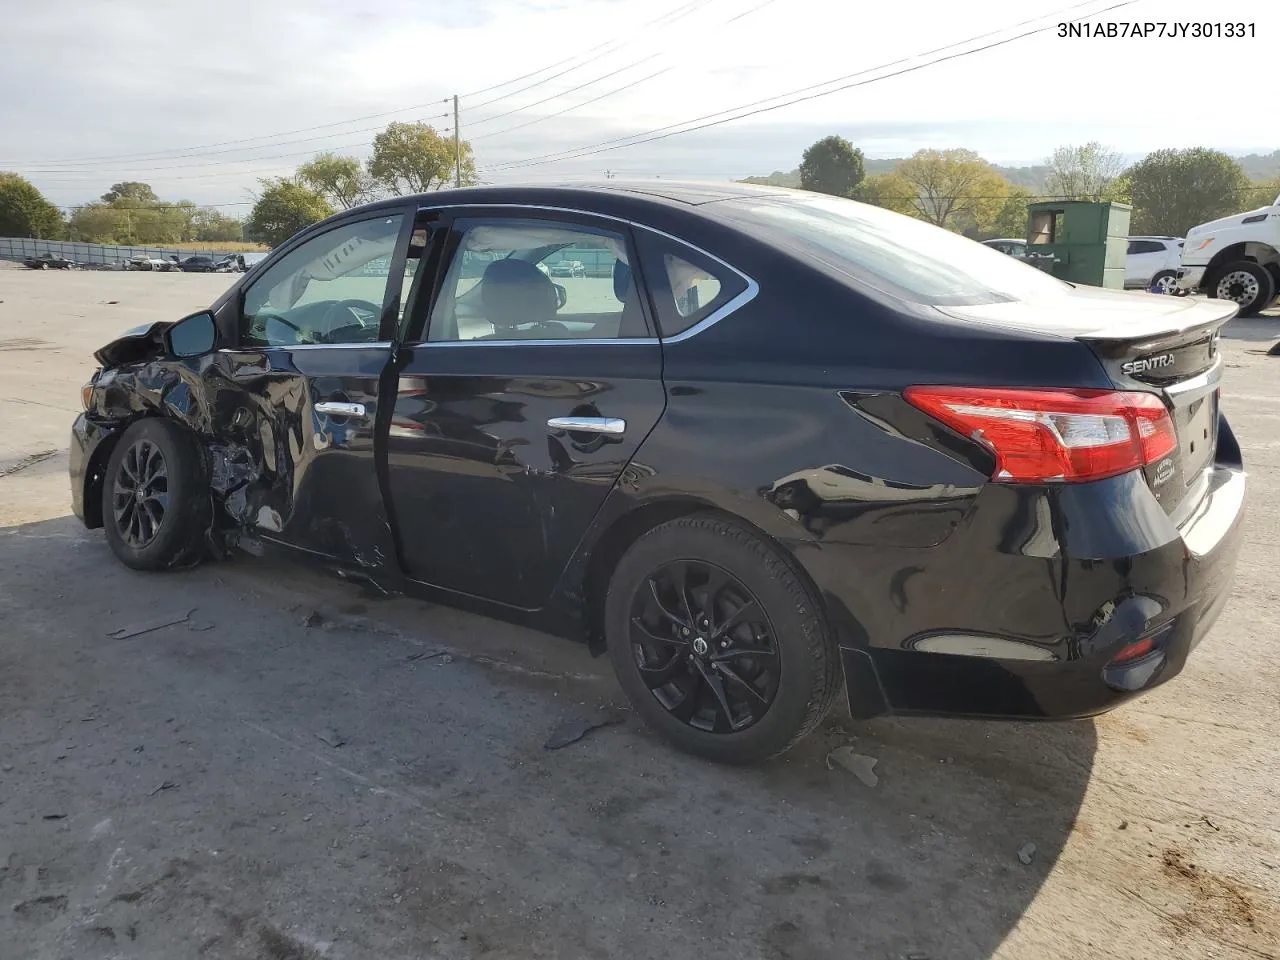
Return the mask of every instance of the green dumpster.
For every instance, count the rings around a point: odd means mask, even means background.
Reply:
[[[1027,260],[1067,282],[1123,289],[1131,209],[1129,205],[1116,202],[1068,201],[1047,201],[1028,204]]]

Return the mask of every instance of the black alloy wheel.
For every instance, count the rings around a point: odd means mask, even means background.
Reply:
[[[690,559],[667,562],[649,575],[637,591],[632,606],[632,644],[637,666],[651,693],[672,716],[696,729],[716,734],[742,731],[762,718],[774,701],[780,677],[780,660],[772,627],[759,601],[740,580],[713,564]]]
[[[112,497],[112,512],[117,531],[124,542],[137,551],[153,542],[158,535],[169,508],[169,480],[167,463],[161,449],[149,439],[141,438],[133,442],[126,451],[113,482]]]

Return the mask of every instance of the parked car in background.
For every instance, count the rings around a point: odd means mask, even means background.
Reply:
[[[243,255],[239,254],[231,254],[218,259],[214,265],[215,272],[244,272],[246,267]]]
[[[33,269],[74,269],[79,265],[74,261],[56,254],[46,253],[37,256],[25,258],[23,262],[24,266]]]
[[[1270,305],[1280,290],[1280,196],[1272,205],[1199,225],[1188,232],[1177,276],[1177,289],[1183,293],[1200,293],[1212,298],[1230,300],[1238,304],[1240,316],[1252,316]]]
[[[1024,239],[1008,238],[999,238],[983,241],[984,245],[1020,260],[1026,260],[1027,243]]]
[[[557,277],[586,277],[586,266],[579,260],[558,260],[548,264],[549,275]]]
[[[204,273],[217,272],[217,262],[211,258],[206,256],[192,256],[184,259],[179,263],[183,272]]]
[[[1172,293],[1176,286],[1176,276],[1184,242],[1181,238],[1162,236],[1129,236],[1125,267],[1125,287],[1129,289],[1140,289],[1163,293]]]
[[[128,269],[142,271],[158,271],[162,269],[165,261],[158,257],[153,257],[146,255],[138,255],[129,259],[128,264]]]
[[[69,473],[73,510],[130,568],[163,570],[235,548],[281,547],[373,582],[578,638],[609,657],[639,716],[679,747],[716,760],[747,762],[779,754],[820,723],[843,689],[856,718],[895,712],[1062,719],[1099,714],[1175,677],[1230,597],[1246,483],[1238,444],[1220,408],[1218,333],[1237,307],[1073,286],[971,241],[888,210],[816,194],[719,184],[613,183],[597,188],[497,187],[399,197],[344,212],[299,232],[202,312],[136,329],[101,348],[72,434]],[[575,246],[597,248],[613,282],[558,286],[536,267]],[[408,260],[440,265],[406,284]]]

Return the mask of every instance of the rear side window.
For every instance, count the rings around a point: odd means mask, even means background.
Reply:
[[[982,244],[900,214],[848,200],[800,194],[796,197],[731,200],[716,205],[716,213],[724,220],[760,238],[786,248],[801,258],[839,272],[855,281],[906,300],[935,305],[960,305],[1014,301],[1060,295],[1070,288],[1044,272]]]
[[[1158,241],[1144,240],[1131,240],[1129,244],[1128,254],[1137,254],[1160,253],[1167,251],[1164,243]]]
[[[747,289],[748,283],[742,275],[722,262],[676,241],[645,234],[640,237],[641,252],[662,337],[671,337],[687,331],[718,311]]]

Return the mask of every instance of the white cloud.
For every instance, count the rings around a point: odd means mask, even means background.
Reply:
[[[746,120],[575,160],[498,172],[503,164],[681,122],[848,74],[915,57],[925,51],[1063,9],[1070,0],[993,0],[967,5],[921,0],[908,6],[827,0],[667,0],[659,6],[619,0],[473,0],[467,3],[390,0],[368,5],[332,0],[260,0],[252,4],[168,5],[131,0],[108,3],[0,0],[5,27],[0,36],[0,168],[24,171],[58,203],[75,203],[97,196],[115,179],[145,179],[164,196],[219,202],[244,200],[259,176],[288,172],[315,151],[329,147],[363,155],[375,128],[390,119],[426,118],[448,127],[446,99],[569,58],[606,54],[573,70],[575,63],[464,101],[463,128],[493,178],[554,178],[613,169],[634,175],[726,177],[793,167],[805,145],[828,132],[840,132],[875,156],[903,155],[924,146],[966,145],[997,162],[1034,162],[1060,143],[1099,139],[1129,154],[1164,146],[1212,145],[1227,149],[1266,148],[1264,126],[1240,128],[1240,92],[1274,87],[1271,47],[1280,35],[1280,6],[1251,4],[1254,39],[1059,39],[1052,31]],[[1142,0],[1094,19],[1199,22],[1222,15],[1190,0]],[[255,137],[410,107],[418,110],[260,141],[182,153],[178,148]],[[661,70],[662,74],[610,97],[509,133],[505,129],[580,103]],[[669,23],[645,29],[644,25],[669,13]]]

